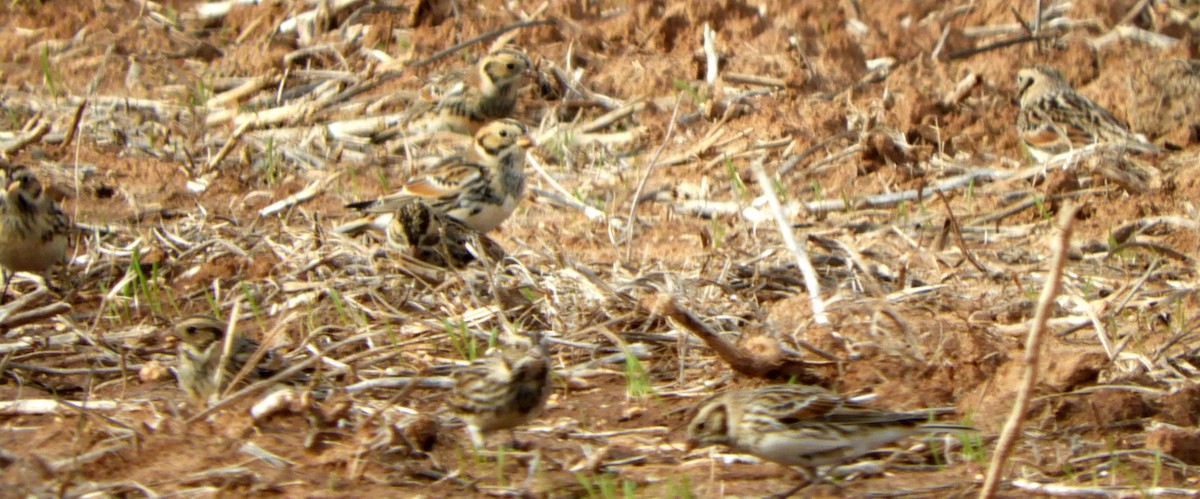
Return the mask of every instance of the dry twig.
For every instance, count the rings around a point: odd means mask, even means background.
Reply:
[[[982,499],[990,499],[994,496],[1000,484],[1002,473],[1019,435],[1027,414],[1033,390],[1039,375],[1039,365],[1042,346],[1042,339],[1056,299],[1061,287],[1063,273],[1067,260],[1074,220],[1079,207],[1073,205],[1064,206],[1058,218],[1058,230],[1054,243],[1055,251],[1037,307],[1035,317],[1024,347],[1026,353],[1022,380],[1010,416],[1005,425],[998,441],[983,485],[978,496]]]
[[[673,297],[664,293],[646,298],[642,303],[642,308],[657,316],[666,317],[677,327],[694,335],[707,345],[735,371],[751,377],[773,379],[794,379],[802,383],[816,383],[820,379],[808,371],[806,362],[779,356],[765,356],[746,351],[727,341],[705,324],[691,312],[679,305]]]

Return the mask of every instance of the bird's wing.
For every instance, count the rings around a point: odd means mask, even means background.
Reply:
[[[438,199],[457,195],[467,186],[477,181],[484,173],[480,165],[458,161],[437,167],[425,174],[406,183],[402,190],[406,197],[414,197],[430,199]]]

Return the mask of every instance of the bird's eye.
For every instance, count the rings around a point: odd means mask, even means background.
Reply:
[[[195,334],[197,331],[196,327],[194,326],[188,326],[186,330],[189,334]]]
[[[506,64],[506,68],[511,71],[511,70],[515,70],[515,64],[510,62]]]

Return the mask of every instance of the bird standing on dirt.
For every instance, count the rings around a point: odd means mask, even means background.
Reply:
[[[422,93],[427,100],[412,108],[403,126],[410,132],[444,130],[473,135],[489,121],[511,117],[517,101],[519,90],[528,79],[533,67],[529,58],[521,49],[505,47],[485,55],[478,63],[475,71],[467,73],[462,79],[450,77],[453,82],[441,82],[426,86]]]
[[[1017,76],[1017,89],[1020,107],[1016,124],[1020,140],[1032,157],[1041,164],[1057,155],[1092,144],[1104,143],[1141,152],[1157,153],[1162,150],[1141,136],[1132,132],[1109,112],[1085,97],[1077,93],[1055,68],[1039,65],[1020,70]]]
[[[413,200],[421,201],[435,212],[446,216],[472,230],[482,233],[494,229],[512,214],[524,192],[525,184],[525,151],[532,143],[527,135],[528,131],[524,124],[512,119],[504,119],[490,122],[476,134],[472,148],[464,154],[449,157],[429,170],[411,179],[398,191],[375,200],[351,203],[346,206],[368,214],[380,214],[381,216],[358,221],[336,228],[335,232],[352,234],[367,229],[383,230],[394,220],[396,209]]]
[[[55,201],[46,194],[41,184],[29,169],[17,165],[0,169],[0,183],[4,188],[0,193],[0,265],[4,267],[5,295],[12,272],[47,273],[53,265],[64,260],[68,239],[70,223]]]
[[[689,449],[721,444],[735,451],[749,454],[784,465],[802,467],[809,479],[790,491],[788,495],[811,483],[819,466],[844,464],[877,448],[915,434],[951,431],[970,431],[969,427],[955,425],[927,424],[929,415],[922,413],[902,413],[877,410],[847,400],[822,388],[803,385],[770,385],[758,389],[731,391],[715,394],[699,402],[690,412],[687,433]]]
[[[466,423],[472,443],[477,449],[485,446],[484,434],[492,431],[515,428],[537,417],[544,408],[551,390],[549,361],[547,353],[539,338],[534,338],[535,345],[527,352],[519,355],[508,352],[495,352],[464,367],[460,368],[454,373],[455,385],[447,401],[452,411]]]
[[[220,394],[261,348],[257,341],[238,335],[229,338],[230,344],[228,357],[223,359],[228,326],[225,322],[208,316],[193,316],[178,321],[174,326],[174,335],[179,339],[176,374],[179,386],[194,403],[203,404]],[[266,378],[287,367],[283,357],[274,352],[268,350],[247,375],[248,380]]]

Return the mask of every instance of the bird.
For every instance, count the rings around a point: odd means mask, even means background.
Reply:
[[[534,338],[535,345],[523,354],[509,351],[495,350],[466,366],[460,367],[453,373],[454,387],[446,402],[452,412],[466,423],[472,444],[476,449],[485,447],[485,434],[497,430],[510,430],[535,418],[542,412],[551,391],[550,373],[551,369],[546,350],[539,337]],[[515,435],[512,442],[516,448]]]
[[[453,73],[425,86],[421,92],[422,99],[414,104],[401,124],[404,130],[411,132],[447,130],[457,133],[473,135],[489,121],[510,117],[515,109],[521,87],[528,81],[533,70],[533,65],[526,52],[514,47],[502,47],[482,57],[473,71],[460,76]],[[381,134],[381,138],[390,137],[396,130],[390,130]]]
[[[532,145],[526,125],[514,119],[500,119],[492,122],[480,129],[475,135],[472,148],[463,154],[452,155],[430,169],[408,180],[399,191],[374,200],[349,203],[346,207],[368,214],[367,218],[338,227],[333,231],[345,234],[355,234],[367,229],[384,230],[394,221],[396,210],[413,200],[421,201],[434,212],[445,216],[476,232],[485,233],[499,226],[515,209],[525,189],[525,151]]]
[[[971,427],[943,424],[928,424],[928,414],[893,412],[875,409],[853,402],[823,388],[805,385],[768,385],[757,389],[729,391],[715,394],[697,403],[689,413],[687,429],[688,450],[719,444],[737,452],[750,454],[782,465],[803,468],[807,480],[783,496],[789,496],[816,479],[816,467],[843,464],[877,448],[915,434],[952,431],[971,431]]]
[[[1162,151],[1159,147],[1149,142],[1144,136],[1134,133],[1108,111],[1076,92],[1059,71],[1049,66],[1038,65],[1018,70],[1017,81],[1018,102],[1020,107],[1016,124],[1020,141],[1036,162],[1044,163],[1059,154],[1093,144],[1104,143],[1146,153],[1157,153]]]
[[[4,270],[5,286],[3,296],[7,293],[9,277],[16,272],[46,273],[57,263],[64,261],[71,224],[57,204],[45,191],[33,172],[23,166],[9,165],[0,170],[0,183],[4,188],[0,195],[0,265]]]
[[[475,249],[481,249],[482,240],[477,232],[442,213],[436,212],[425,203],[415,198],[400,203],[395,209],[392,221],[385,230],[389,246],[398,247],[408,251],[410,255],[421,261],[441,267],[462,267],[477,259],[467,245],[479,242]]]
[[[220,394],[243,368],[251,361],[261,348],[257,341],[236,334],[230,338],[229,356],[221,367],[225,340],[229,328],[225,322],[206,315],[198,315],[184,318],[175,322],[173,334],[178,339],[176,375],[179,387],[194,403],[203,404]],[[248,373],[247,379],[259,379],[266,378],[287,367],[282,356],[272,351],[267,351]]]

